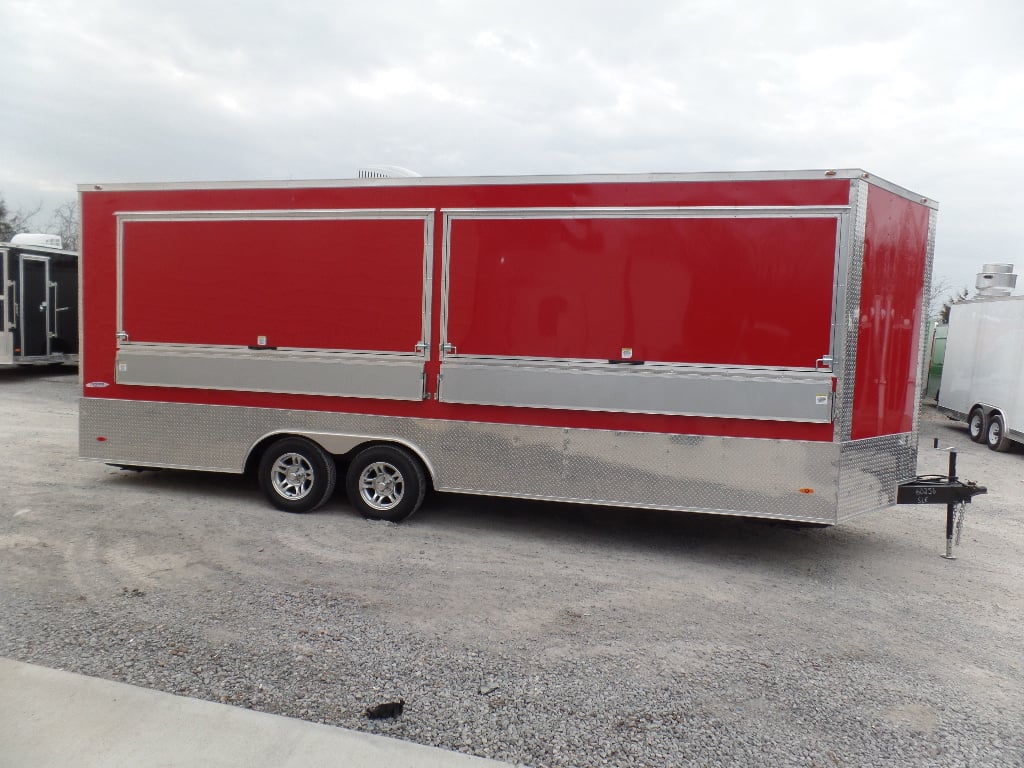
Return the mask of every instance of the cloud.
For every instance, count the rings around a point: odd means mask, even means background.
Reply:
[[[863,167],[942,202],[936,268],[958,283],[972,280],[980,256],[1007,258],[1016,250],[1015,184],[1024,166],[1024,67],[1019,52],[1024,6],[1011,0],[972,3],[867,0],[847,7],[795,0],[756,4],[737,0],[662,0],[607,6],[576,0],[503,4],[464,0],[345,2],[197,2],[12,2],[0,6],[0,23],[8,33],[0,58],[8,117],[0,123],[0,190],[12,205],[56,204],[73,195],[76,182],[345,177],[367,163],[395,163],[432,175]]]

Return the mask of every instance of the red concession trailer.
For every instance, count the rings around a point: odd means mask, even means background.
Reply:
[[[302,182],[82,185],[84,321],[79,449],[83,457],[120,466],[256,473],[271,503],[287,511],[310,511],[329,499],[340,476],[353,506],[369,517],[399,520],[417,510],[427,487],[451,492],[763,517],[831,524],[895,504],[898,485],[916,474],[918,382],[923,344],[922,310],[930,271],[937,205],[932,201],[859,170],[495,178],[413,178]]]

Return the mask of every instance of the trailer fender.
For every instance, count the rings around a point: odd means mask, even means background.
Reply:
[[[432,486],[435,484],[436,474],[433,466],[423,450],[416,445],[404,439],[392,436],[372,435],[364,435],[278,430],[263,435],[252,445],[246,457],[244,465],[247,472],[257,465],[265,448],[276,439],[287,436],[303,437],[316,443],[328,453],[336,457],[351,453],[358,449],[372,445],[398,445],[413,453],[421,462]]]

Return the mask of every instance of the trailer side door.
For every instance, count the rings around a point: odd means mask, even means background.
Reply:
[[[599,209],[446,211],[441,399],[447,402],[818,422],[832,420],[831,364],[837,265],[845,209]]]
[[[429,332],[429,256],[432,245],[432,210],[383,210],[175,211],[119,214],[118,243],[118,325],[117,384],[415,400],[423,398],[426,337]]]

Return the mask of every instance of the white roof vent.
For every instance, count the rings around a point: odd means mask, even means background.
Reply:
[[[358,178],[363,179],[406,178],[420,177],[419,173],[400,166],[392,165],[374,165],[362,167],[358,169]]]
[[[1011,294],[1016,285],[1017,275],[1013,273],[1013,264],[984,264],[981,272],[977,274],[976,281],[977,295],[982,296],[1006,296]]]
[[[13,236],[10,241],[12,245],[33,246],[40,246],[49,248],[62,249],[62,241],[61,236],[48,234],[34,233],[20,233]]]

